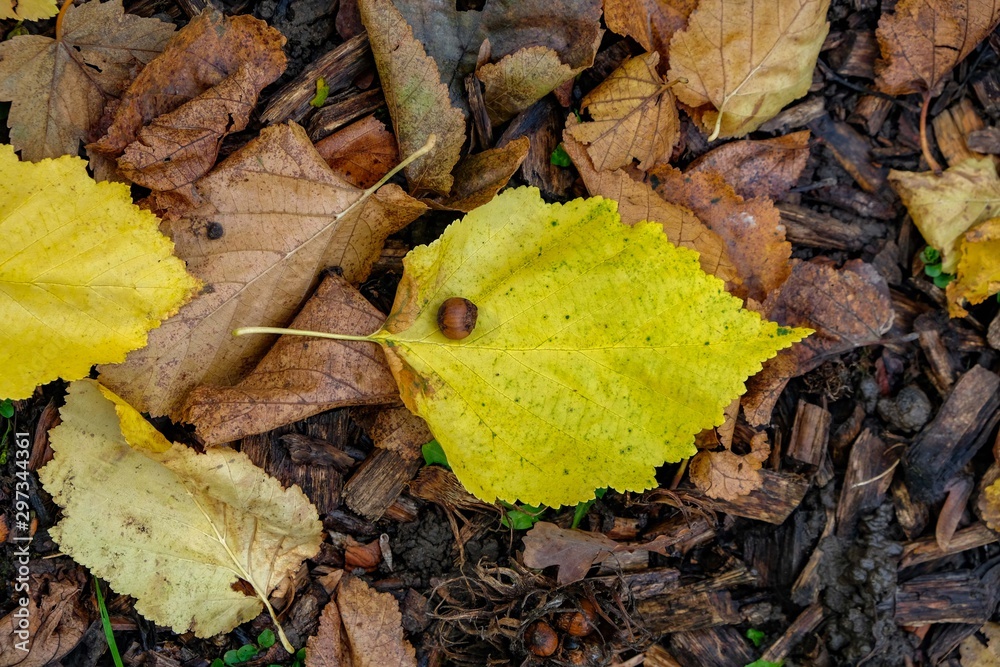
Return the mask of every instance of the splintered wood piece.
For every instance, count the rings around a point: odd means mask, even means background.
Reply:
[[[735,627],[725,626],[699,630],[673,633],[669,637],[669,650],[682,667],[730,667],[746,665],[754,661],[756,656],[750,645]]]
[[[811,190],[807,196],[822,202],[865,218],[876,218],[882,220],[892,220],[898,215],[895,207],[880,197],[846,184],[836,184]],[[883,231],[880,236],[885,235]]]
[[[846,464],[850,446],[860,433],[867,414],[861,403],[856,403],[851,415],[838,426],[831,436],[829,446],[831,456],[835,465],[840,466]]]
[[[785,109],[776,116],[762,125],[759,130],[765,132],[773,132],[778,131],[784,134],[787,130],[804,127],[814,120],[826,115],[824,96],[815,96],[807,99],[799,104]]]
[[[830,216],[802,207],[791,204],[784,203],[777,205],[786,233],[786,238],[791,242],[819,248],[858,251],[885,233],[885,226],[871,223],[848,224]]]
[[[938,147],[947,160],[949,166],[953,166],[966,160],[984,158],[983,154],[971,150],[967,142],[967,137],[970,132],[984,129],[985,125],[973,107],[971,100],[963,98],[960,102],[934,117],[932,123],[934,134]]]
[[[483,85],[474,74],[468,74],[464,81],[473,123],[472,126],[475,132],[476,143],[484,150],[491,148],[493,144],[492,126],[483,95]]]
[[[566,198],[576,178],[571,170],[550,163],[552,154],[561,141],[561,134],[565,121],[563,112],[551,97],[547,96],[517,115],[510,123],[496,146],[500,148],[523,136],[528,137],[529,141],[528,153],[520,168],[521,175],[529,185],[537,187],[545,194],[559,198]]]
[[[699,629],[740,622],[739,606],[732,599],[728,590],[742,585],[759,584],[757,576],[741,564],[716,576],[683,586],[677,587],[665,594],[645,598],[639,601],[636,608],[648,629],[654,632],[671,632]]]
[[[838,74],[845,76],[857,77],[871,79],[875,79],[874,64],[879,54],[879,50],[874,31],[866,30],[849,30],[844,33],[844,38],[842,43],[830,53],[830,63]]]
[[[610,585],[622,582],[627,586],[634,600],[642,600],[664,595],[679,589],[680,572],[674,568],[660,567],[658,568],[648,568],[640,572],[625,572],[620,574],[602,575],[587,578],[587,581],[599,585],[605,584]]]
[[[849,122],[863,125],[870,136],[876,136],[880,131],[893,107],[892,101],[881,96],[869,95],[863,95],[856,104],[854,110],[848,118]]]
[[[364,70],[375,69],[366,32],[350,39],[321,56],[308,66],[294,79],[280,89],[273,97],[261,115],[261,121],[269,125],[280,123],[290,120],[299,122],[314,108],[308,104],[315,97],[317,80],[322,77],[332,94],[347,88]]]
[[[829,441],[831,418],[830,412],[822,407],[799,400],[790,439],[786,451],[786,457],[802,464],[814,467],[818,467],[826,450]]]
[[[966,138],[966,142],[970,150],[984,154],[1000,154],[1000,128],[990,126],[980,130],[976,130],[969,132]]]
[[[773,643],[764,653],[761,658],[762,660],[780,664],[802,640],[816,629],[823,620],[825,615],[825,609],[822,604],[814,603],[801,612],[780,638]]]
[[[993,68],[987,68],[985,75],[976,79],[972,84],[972,88],[982,106],[985,113],[991,117],[995,117],[1000,114],[1000,72]]]
[[[987,340],[989,344],[993,349],[1000,350],[1000,313],[995,317],[992,321],[988,328],[987,336]]]
[[[822,572],[821,567],[825,553],[822,547],[823,539],[833,534],[834,529],[836,525],[835,512],[832,508],[827,508],[825,525],[819,541],[792,587],[791,592],[792,600],[799,605],[816,604],[822,585]]]
[[[970,461],[989,436],[1000,418],[1000,376],[980,366],[974,366],[958,380],[951,393],[934,418],[916,437],[903,458],[906,482],[913,498],[925,502],[935,502],[943,496],[946,483]]]
[[[297,433],[291,433],[280,437],[280,441],[286,446],[293,463],[301,465],[332,466],[340,472],[345,473],[357,463],[351,456],[324,440]]]
[[[371,113],[385,104],[385,99],[381,88],[377,87],[363,92],[348,91],[329,98],[326,103],[312,118],[309,124],[308,131],[310,139],[314,142],[321,140],[335,131],[361,117]]]
[[[981,521],[954,533],[946,548],[942,548],[934,535],[912,541],[905,544],[902,557],[899,565],[900,569],[906,568],[940,559],[957,553],[987,545],[1000,540],[1000,535],[990,529]]]
[[[354,473],[344,487],[343,495],[345,502],[350,509],[373,521],[380,518],[399,496],[406,485],[414,476],[423,463],[421,459],[409,460],[390,450],[375,449]]]
[[[984,582],[970,570],[935,573],[919,576],[898,585],[895,597],[894,621],[899,625],[922,625],[932,623],[965,623],[982,625],[991,617],[995,603],[994,596],[984,589]]]
[[[932,314],[926,314],[917,317],[914,322],[914,329],[919,335],[919,343],[929,363],[930,371],[929,377],[937,390],[943,396],[948,394],[957,376],[956,365],[947,347],[944,343],[941,336],[941,329],[948,324],[942,322]]]
[[[658,644],[654,644],[645,650],[644,660],[641,664],[645,667],[684,667],[679,663],[667,652],[667,650]]]
[[[690,489],[679,490],[670,494],[657,494],[656,500],[679,507],[687,500],[688,504],[704,509],[779,525],[798,507],[809,487],[809,482],[805,477],[795,474],[762,469],[758,471],[762,479],[761,487],[747,495],[731,500],[713,499],[696,490]]]
[[[858,518],[863,514],[876,508],[881,502],[892,480],[894,464],[893,453],[889,452],[886,443],[867,428],[858,437],[852,446],[841,492],[838,502],[836,518],[837,524],[836,534],[840,537],[848,537],[853,534]]]
[[[968,474],[960,474],[951,479],[945,487],[946,495],[945,500],[939,513],[935,529],[935,538],[938,544],[943,550],[948,548],[951,540],[965,512],[966,507],[975,487],[973,479]]]
[[[845,123],[833,120],[825,114],[807,124],[813,132],[831,151],[840,164],[854,179],[863,190],[881,196],[886,185],[887,170],[873,165],[869,141]]]
[[[714,523],[709,521],[707,517],[700,515],[687,516],[679,514],[663,521],[647,529],[644,534],[647,540],[662,535],[670,535],[673,542],[673,548],[682,554],[685,554],[694,547],[708,542],[715,538],[716,532]]]
[[[907,537],[911,540],[922,534],[929,521],[929,509],[926,503],[913,500],[905,483],[897,478],[891,486],[891,492],[897,519]]]

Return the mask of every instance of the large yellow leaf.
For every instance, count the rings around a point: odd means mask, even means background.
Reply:
[[[738,137],[749,133],[774,116],[788,103],[804,95],[809,89],[816,60],[829,29],[826,17],[830,0],[703,0],[691,15],[686,29],[675,34],[670,45],[670,79],[686,78],[688,83],[677,85],[676,93],[681,102],[700,109],[701,123],[713,136]]]
[[[58,8],[55,0],[4,0],[0,0],[0,19],[13,19],[34,21],[51,17],[58,13]]]
[[[973,305],[983,302],[987,297],[1000,291],[1000,218],[991,218],[968,231],[962,239],[960,248],[961,254],[957,269],[957,278],[947,286],[950,314],[954,317],[960,317],[968,314],[962,304],[964,300]]]
[[[171,444],[125,402],[94,381],[84,380],[71,384],[66,404],[60,411],[62,423],[49,433],[55,458],[38,472],[45,488],[64,511],[63,519],[49,532],[62,551],[108,582],[118,592],[136,597],[136,610],[151,620],[181,633],[192,629],[197,637],[207,637],[228,631],[261,613],[267,596],[283,578],[295,571],[303,560],[316,554],[323,537],[316,511],[298,487],[282,489],[280,483],[253,465],[244,454],[225,448],[213,448],[202,454],[180,444]],[[249,596],[234,586],[241,580],[250,584],[259,597]]]
[[[893,170],[889,174],[889,181],[902,200],[915,224],[927,242],[942,253],[942,271],[954,274],[959,262],[959,240],[964,233],[975,225],[995,216],[1000,209],[1000,180],[991,157],[976,160],[967,160],[947,169],[940,177],[932,172],[906,172]]]
[[[93,364],[123,361],[126,353],[146,344],[148,333],[192,296],[200,284],[186,273],[183,262],[172,255],[173,244],[158,231],[159,219],[133,205],[127,185],[95,182],[87,175],[85,161],[70,156],[33,163],[18,161],[11,146],[0,146],[0,228],[4,232],[0,253],[0,395],[14,399],[28,398],[36,386],[60,377],[70,380],[85,377]]]
[[[656,465],[694,455],[694,433],[722,422],[723,408],[744,391],[745,378],[761,369],[761,362],[806,336],[809,330],[784,328],[740,308],[741,302],[727,293],[722,282],[699,269],[697,253],[669,244],[659,223],[621,224],[614,201],[600,198],[578,199],[564,205],[545,205],[535,188],[510,189],[448,228],[439,240],[413,250],[404,260],[404,277],[386,327],[369,338],[382,342],[407,406],[427,421],[462,483],[478,497],[556,506],[586,500],[599,487],[610,486],[622,491],[651,488]],[[437,327],[437,312],[444,299],[456,296],[466,297],[478,306],[478,325],[464,340],[448,340]]]

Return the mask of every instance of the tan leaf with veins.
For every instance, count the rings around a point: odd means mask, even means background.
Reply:
[[[393,185],[386,186],[342,217],[337,217],[360,197],[361,191],[335,177],[300,127],[291,124],[265,128],[259,137],[227,159],[196,185],[201,203],[177,220],[163,223],[176,244],[176,254],[187,262],[189,270],[207,284],[202,294],[150,335],[148,346],[129,355],[123,364],[100,366],[102,381],[138,408],[156,415],[173,414],[176,419],[186,394],[198,384],[234,385],[254,366],[275,339],[269,336],[231,336],[232,329],[242,326],[287,326],[308,295],[320,270],[330,266],[341,267],[345,279],[355,284],[366,277],[386,238],[420,215],[427,208]]]
[[[646,51],[658,51],[665,62],[669,53],[669,44],[673,34],[685,27],[689,16],[696,6],[696,0],[604,0],[604,15],[608,28],[616,33],[633,37]]]
[[[613,170],[630,164],[634,158],[640,160],[640,170],[647,170],[657,162],[667,161],[679,137],[679,120],[674,97],[656,71],[659,54],[654,52],[641,55],[626,61],[582,100],[582,108],[587,109],[594,120],[576,125],[568,130],[576,140],[588,145],[588,153],[597,171]]]
[[[965,638],[959,646],[961,658],[961,667],[1000,667],[1000,624],[988,622],[977,631],[986,637],[987,643],[983,644],[974,633]]]
[[[106,104],[120,96],[136,73],[161,52],[174,33],[174,26],[165,22],[124,13],[120,0],[101,3],[95,0],[68,9],[63,19],[62,32],[58,39],[34,35],[22,35],[0,42],[0,101],[12,101],[8,121],[11,145],[21,152],[22,159],[34,161],[79,153],[80,142],[91,139]]]
[[[777,198],[787,193],[796,183],[805,167],[809,154],[809,131],[805,130],[766,140],[743,140],[730,142],[716,148],[696,159],[688,168],[687,173],[713,171],[719,174],[732,186],[736,193],[745,198],[751,198],[759,196]]]
[[[812,82],[812,73],[821,47],[829,30],[826,18],[830,0],[703,0],[689,18],[687,29],[675,34],[671,42],[669,79],[687,78],[675,88],[678,99],[697,110],[702,125],[713,137],[740,137],[756,129],[790,102],[806,94]]]
[[[378,592],[356,577],[344,576],[338,585],[335,598],[330,601],[321,613],[318,633],[307,641],[305,663],[307,667],[416,667],[415,650],[403,636],[402,619],[398,604],[392,594]]]
[[[119,171],[134,182],[155,191],[168,191],[191,185],[214,165],[222,139],[228,134],[245,128],[260,91],[284,72],[286,61],[282,48],[285,40],[279,31],[250,16],[227,17],[210,6],[181,30],[128,88],[105,136],[90,147],[95,151],[109,157],[119,157]]]
[[[400,161],[395,137],[372,114],[328,136],[316,143],[316,148],[335,174],[347,182],[359,188],[371,187]]]
[[[370,436],[377,447],[394,451],[407,460],[415,460],[421,457],[421,447],[434,439],[425,421],[404,407],[382,409],[376,417],[370,432]]]
[[[759,471],[770,453],[770,447],[764,434],[760,433],[754,437],[750,453],[742,456],[726,449],[721,451],[701,451],[689,462],[689,473],[692,483],[709,497],[726,500],[735,500],[741,496],[747,495],[760,487],[763,481]]]
[[[885,12],[881,15],[876,33],[882,56],[876,63],[877,87],[881,91],[894,96],[925,91],[936,96],[944,83],[944,77],[996,28],[1000,18],[1000,4],[994,0],[968,0],[961,2],[950,0],[900,0],[892,13]]]
[[[684,174],[670,165],[659,165],[649,172],[648,181],[658,195],[669,202],[690,208],[708,228],[723,238],[743,285],[735,290],[735,294],[761,301],[784,282],[790,271],[791,244],[785,240],[785,230],[778,211],[769,198],[761,197],[745,200],[717,173],[711,172]]]
[[[602,196],[619,202],[618,210],[623,223],[633,225],[644,220],[654,221],[661,224],[667,237],[672,243],[699,251],[699,265],[704,271],[725,281],[730,289],[742,282],[729,254],[726,245],[720,236],[706,227],[691,210],[683,206],[668,202],[656,194],[648,184],[633,180],[624,170],[598,172],[593,166],[583,146],[574,141],[568,130],[576,122],[570,117],[563,139],[564,148],[579,172],[590,194]]]
[[[198,435],[209,445],[221,444],[273,429],[337,407],[391,403],[399,400],[398,389],[380,348],[369,343],[282,335],[252,372],[234,386],[200,385],[189,393],[179,414],[179,420],[195,425]],[[342,277],[332,275],[327,277],[289,326],[293,329],[334,332],[352,335],[366,335],[378,329],[386,318]]]
[[[520,166],[527,155],[530,143],[527,137],[521,137],[499,148],[492,148],[477,154],[467,156],[460,161],[454,171],[454,183],[450,197],[439,203],[440,208],[468,212],[491,201],[507,183]]]
[[[411,192],[426,191],[448,194],[454,182],[450,172],[458,161],[465,138],[465,118],[463,112],[450,104],[448,86],[442,83],[437,64],[427,54],[422,44],[413,37],[413,31],[390,0],[358,0],[362,18],[367,29],[389,111],[392,118],[401,154],[410,155],[423,146],[431,134],[436,136],[435,148],[428,154],[415,161],[404,170]]]
[[[485,64],[476,71],[476,76],[484,83],[484,98],[488,114],[493,125],[499,125],[536,102],[561,84],[573,78],[579,72],[561,61],[557,52],[543,45],[518,50],[494,64]]]
[[[182,633],[192,630],[197,637],[212,637],[260,615],[270,592],[305,560],[317,554],[323,535],[316,511],[298,487],[282,488],[279,482],[252,464],[245,454],[225,448],[212,448],[201,454],[181,444],[171,444],[132,407],[91,379],[71,383],[66,403],[60,411],[61,423],[49,433],[54,457],[38,474],[45,488],[64,511],[62,519],[49,533],[62,551],[106,581],[118,593],[136,597],[135,609],[149,620]],[[241,580],[254,590],[249,596],[237,585]]]

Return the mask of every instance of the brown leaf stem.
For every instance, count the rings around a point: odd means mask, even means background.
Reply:
[[[940,175],[943,171],[940,165],[933,156],[930,148],[927,136],[927,115],[931,100],[930,91],[924,93],[920,116],[919,127],[921,148],[924,157],[930,168],[936,175]]]

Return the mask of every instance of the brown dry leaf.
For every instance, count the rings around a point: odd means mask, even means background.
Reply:
[[[796,183],[805,167],[809,154],[809,131],[805,130],[766,140],[742,140],[730,142],[710,151],[697,159],[688,168],[688,173],[717,172],[733,187],[737,194],[745,198],[762,197],[777,198],[787,193]]]
[[[958,243],[965,232],[977,224],[995,216],[1000,212],[1000,178],[991,157],[964,161],[947,169],[940,176],[930,172],[915,172],[889,171],[889,182],[900,197],[914,222],[927,242],[942,253],[942,272],[955,273],[959,260]]]
[[[891,95],[925,92],[934,97],[941,92],[945,77],[956,65],[967,57],[977,45],[995,29],[1000,21],[1000,4],[992,0],[969,0],[957,3],[952,0],[900,0],[893,13],[883,12],[876,33],[883,59],[876,62],[877,87],[881,91]]]
[[[709,497],[731,501],[748,494],[759,488],[764,483],[759,471],[770,454],[770,447],[763,433],[754,436],[750,453],[741,456],[729,450],[700,452],[689,461],[689,473],[692,483]]]
[[[234,386],[201,385],[189,393],[179,414],[180,421],[194,424],[198,435],[209,445],[221,444],[273,429],[337,407],[391,403],[399,398],[398,389],[380,348],[367,343],[282,335],[252,372]],[[386,318],[343,278],[332,275],[327,277],[290,325],[293,329],[331,331],[354,335],[367,335],[380,327]]]
[[[372,186],[400,161],[395,138],[375,116],[368,116],[328,136],[317,143],[315,147],[336,175],[356,187],[364,189]]]
[[[952,317],[961,317],[968,314],[962,304],[966,302],[974,305],[983,302],[987,297],[1000,291],[1000,218],[992,218],[967,231],[962,240],[956,279],[947,285],[947,294],[949,302],[949,312]]]
[[[679,138],[679,119],[674,97],[656,71],[659,54],[654,51],[628,60],[583,99],[581,108],[587,109],[594,120],[573,126],[568,130],[576,140],[588,145],[588,152],[595,168],[599,171],[611,170],[630,165],[635,158],[640,161],[639,170],[648,170],[654,163],[667,160]]]
[[[698,251],[700,265],[705,272],[724,280],[731,289],[742,282],[721,237],[709,229],[688,209],[680,205],[669,203],[656,194],[648,184],[633,180],[624,170],[598,172],[593,166],[583,146],[575,141],[567,129],[563,138],[564,149],[573,161],[591,195],[605,197],[618,202],[618,211],[624,224],[633,225],[644,220],[660,222],[668,239],[672,243]],[[566,128],[572,127],[575,121],[571,117]]]
[[[632,37],[647,51],[657,51],[665,63],[668,57],[670,41],[674,34],[686,27],[688,18],[697,5],[696,0],[604,0],[604,15],[608,28],[613,32]]]
[[[484,98],[488,114],[493,125],[499,125],[533,104],[563,83],[571,80],[579,71],[561,62],[558,52],[544,45],[519,50],[503,58],[495,64],[485,64],[476,71],[476,75],[484,84]]]
[[[335,599],[331,600],[323,610],[317,634],[307,641],[305,663],[307,667],[416,667],[415,650],[403,637],[402,616],[395,598],[389,593],[379,593],[358,578],[344,575],[338,586]]]
[[[780,352],[775,358],[764,363],[763,371],[750,378],[742,403],[747,422],[755,426],[766,424],[780,392],[790,379],[816,368],[828,358],[842,354],[854,348],[877,343],[893,324],[894,312],[887,283],[873,265],[852,259],[839,269],[827,263],[795,261],[789,277],[781,289],[770,296],[762,307],[762,315],[784,326],[800,326],[814,329],[815,333],[790,350]]]
[[[135,80],[123,96],[105,136],[90,146],[94,151],[108,157],[117,157],[120,172],[134,182],[155,191],[169,191],[191,185],[214,165],[222,139],[228,134],[245,128],[260,91],[284,72],[286,61],[282,48],[285,40],[281,33],[251,16],[227,17],[209,6],[174,37],[164,50]]]
[[[431,152],[410,164],[404,171],[412,192],[433,192],[448,195],[453,183],[451,172],[458,161],[465,138],[465,120],[463,112],[450,103],[448,88],[442,83],[437,65],[414,36],[412,29],[390,0],[359,0],[359,9],[367,30],[401,153],[408,156],[421,148],[432,134],[436,137],[436,144]]]
[[[494,148],[463,158],[454,170],[454,184],[450,197],[434,206],[440,208],[468,212],[491,201],[501,189],[505,186],[527,156],[530,143],[528,137],[521,137],[500,148]]]
[[[649,172],[648,180],[657,194],[668,202],[689,208],[708,228],[721,236],[727,245],[729,254],[744,284],[733,292],[743,298],[748,297],[761,302],[774,290],[784,283],[790,271],[791,244],[785,240],[785,230],[778,211],[768,197],[758,197],[747,200],[737,194],[721,175],[712,172],[684,173],[669,165],[658,165]]]
[[[38,35],[21,35],[0,43],[0,101],[12,102],[7,122],[10,129],[10,143],[21,152],[22,159],[33,161],[78,153],[80,142],[89,140],[96,129],[106,104],[120,96],[136,73],[161,52],[174,33],[174,26],[168,23],[124,13],[121,0],[102,3],[95,0],[78,6],[70,7],[63,18],[61,33],[56,40]]]
[[[434,439],[425,421],[404,407],[384,409],[379,412],[369,433],[376,447],[393,451],[408,460],[415,460],[422,457],[422,446]]]
[[[229,157],[196,185],[201,204],[164,225],[176,244],[176,254],[188,262],[188,269],[207,285],[202,294],[150,334],[148,346],[129,355],[123,364],[100,366],[102,381],[139,409],[157,415],[172,413],[176,417],[187,393],[198,384],[233,385],[252,369],[274,340],[268,336],[231,336],[231,331],[238,326],[286,326],[305,300],[322,268],[340,266],[345,279],[356,284],[366,277],[387,236],[419,216],[427,208],[394,185],[387,185],[341,218],[336,217],[358,199],[362,192],[337,178],[315,150],[302,127],[290,124],[266,128],[257,139]]]
[[[90,624],[89,615],[80,600],[81,590],[80,584],[71,580],[58,579],[49,582],[46,591],[37,603],[33,596],[27,596],[27,604],[18,607],[0,621],[0,667],[44,667],[56,663],[79,643]],[[36,591],[40,582],[31,579],[32,591]],[[15,615],[22,609],[26,610],[27,617]],[[22,620],[27,622],[27,628],[21,626]]]
[[[671,42],[669,79],[687,78],[675,88],[678,99],[696,110],[699,122],[712,137],[740,137],[756,129],[779,112],[784,106],[808,92],[819,51],[830,28],[826,18],[830,0],[702,0],[689,18],[687,29],[675,34]]]
[[[640,544],[628,544],[620,543],[600,533],[561,528],[552,523],[539,521],[524,536],[523,562],[528,567],[540,569],[553,565],[559,565],[557,582],[560,586],[582,580],[592,566],[603,562],[617,553],[647,551],[664,554],[671,543],[667,535],[659,536],[649,542]]]
[[[986,636],[987,644],[983,644],[974,633],[963,640],[959,646],[961,661],[961,667],[1000,667],[1000,624],[989,622],[981,627],[978,632]]]
[[[577,72],[591,65],[603,34],[600,24],[602,0],[550,0],[544,3],[503,0],[486,0],[481,10],[459,10],[454,0],[394,0],[394,4],[413,30],[414,34],[437,64],[443,82],[448,86],[453,104],[465,109],[465,78],[477,69],[480,47],[488,38],[492,60],[500,60],[521,50],[533,47],[545,47],[557,53],[560,62]]]

